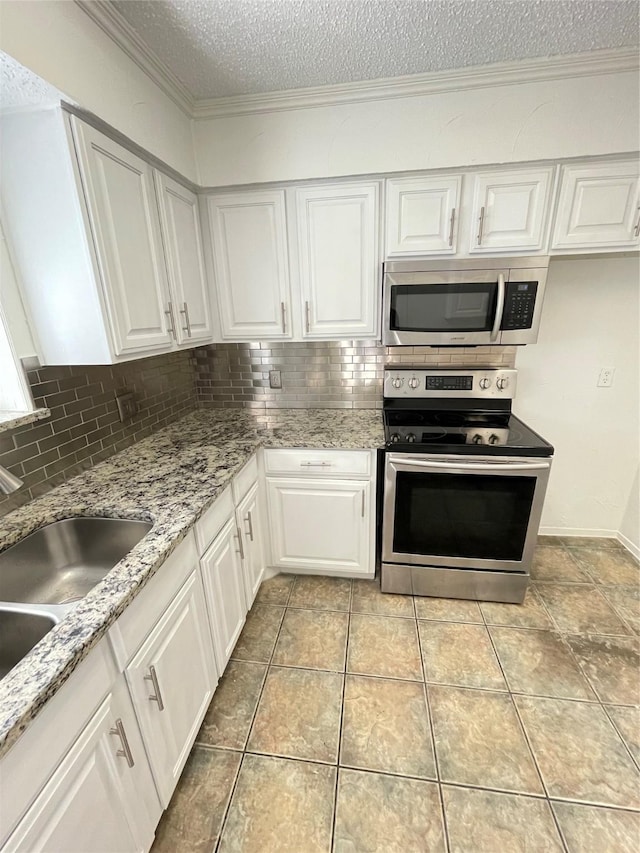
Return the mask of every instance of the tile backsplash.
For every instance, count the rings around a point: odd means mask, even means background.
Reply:
[[[465,365],[471,367],[513,367],[515,363],[515,347],[440,348],[424,347],[384,347],[373,341],[338,341],[334,342],[277,342],[217,344],[199,348],[194,351],[198,402],[202,406],[269,408],[381,408],[383,372],[385,364],[413,366],[452,367]],[[282,389],[270,389],[269,384],[269,370],[281,370]]]
[[[248,407],[264,411],[281,408],[380,408],[384,365],[389,364],[442,367],[461,366],[492,367],[515,366],[515,347],[456,348],[384,347],[373,341],[338,341],[334,342],[269,342],[217,344],[110,366],[42,367],[27,374],[36,405],[51,408],[51,418],[0,434],[0,463],[25,482],[23,487],[9,496],[0,496],[0,517],[173,421],[197,407]],[[135,392],[139,410],[132,422],[120,423],[114,395],[125,388]],[[269,370],[281,370],[282,389],[269,388]]]
[[[0,495],[0,516],[141,439],[196,408],[196,399],[192,351],[183,351],[110,366],[43,367],[29,372],[28,377],[36,405],[51,408],[51,418],[0,434],[0,464],[22,479],[25,485],[10,495]],[[120,423],[115,398],[116,392],[125,388],[135,393],[139,411],[131,423]]]

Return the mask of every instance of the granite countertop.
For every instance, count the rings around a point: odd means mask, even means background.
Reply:
[[[5,753],[152,576],[255,451],[261,447],[284,448],[300,447],[354,449],[373,449],[382,445],[384,440],[380,410],[322,409],[294,409],[259,411],[230,409],[196,411],[0,519],[0,552],[46,523],[73,516],[98,516],[141,519],[152,522],[154,526],[135,548],[0,681],[0,755]]]

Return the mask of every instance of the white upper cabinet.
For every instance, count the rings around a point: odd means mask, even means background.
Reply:
[[[283,190],[265,190],[210,196],[206,198],[222,338],[228,340],[288,339],[292,336],[287,242],[285,212],[285,195]]]
[[[153,170],[147,163],[91,127],[72,117],[71,122],[78,153],[79,165],[107,310],[113,333],[115,355],[172,347],[171,327],[167,321],[168,301],[167,280],[153,180]]]
[[[522,251],[533,253],[544,251],[547,245],[550,201],[553,182],[553,167],[534,170],[515,170],[478,173],[473,176],[473,200],[471,206],[471,227],[469,253],[493,253],[497,251],[517,252]]]
[[[375,183],[345,184],[297,189],[295,195],[299,270],[302,300],[302,318],[303,338],[328,339],[332,338],[375,337],[378,331],[379,273],[379,185]]]
[[[600,251],[612,249],[633,248],[637,249],[640,245],[640,179],[638,162],[634,160],[603,163],[563,166],[561,173],[561,187],[552,242],[552,250]]]
[[[212,339],[212,330],[209,288],[205,271],[198,202],[196,195],[180,184],[159,172],[154,172],[171,295],[171,306],[176,338],[179,345],[188,345]]]
[[[386,183],[386,257],[435,254],[440,255],[455,254],[456,248],[462,177],[458,175],[449,176],[389,179]]]

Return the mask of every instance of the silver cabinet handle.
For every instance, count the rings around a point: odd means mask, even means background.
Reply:
[[[451,212],[450,222],[449,237],[448,243],[450,247],[453,247],[454,230],[454,226],[456,214],[456,208],[454,207]]]
[[[164,313],[168,318],[169,322],[169,326],[167,330],[172,336],[176,341],[176,336],[175,323],[173,313],[173,307],[171,302],[169,300],[167,310],[164,311]]]
[[[183,308],[180,309],[180,313],[184,315],[186,325],[181,328],[186,332],[189,339],[192,335],[190,320],[188,310],[188,305],[186,301],[183,304]]]
[[[305,310],[306,330],[307,334],[310,333],[310,310],[309,301],[305,301]]]
[[[245,523],[248,524],[248,530],[247,532],[252,543],[254,540],[253,530],[252,515],[251,511],[249,511],[245,520]]]
[[[640,236],[640,205],[638,208],[638,218],[634,228],[634,237],[636,237]]]
[[[145,680],[151,681],[155,693],[149,696],[149,700],[157,702],[159,711],[164,711],[164,705],[155,668],[152,664],[149,668],[149,675],[144,676]]]
[[[286,306],[284,302],[281,302],[281,315],[282,327],[283,333],[286,333]]]
[[[361,513],[361,517],[364,518],[365,516],[365,492],[363,488],[362,494]]]
[[[485,212],[485,206],[482,205],[479,218],[479,228],[477,236],[477,244],[479,247],[482,243]]]
[[[493,327],[490,336],[490,340],[493,341],[497,340],[500,330],[500,329],[504,307],[505,295],[505,278],[503,273],[499,273],[497,283],[498,291],[497,295],[496,312]]]
[[[129,767],[133,769],[135,763],[128,741],[122,720],[119,718],[115,720],[115,726],[110,729],[109,733],[118,736],[121,742],[122,748],[116,751],[116,755],[125,758]]]
[[[241,534],[239,528],[236,528],[236,532],[235,537],[238,542],[238,546],[237,552],[241,557],[242,561],[245,558],[242,540]]]
[[[324,461],[314,462],[303,462],[299,462],[301,467],[331,467],[332,463]]]

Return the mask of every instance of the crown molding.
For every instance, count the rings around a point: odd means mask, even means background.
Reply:
[[[193,118],[195,100],[187,88],[156,53],[152,51],[126,20],[108,0],[75,0],[75,2],[120,48],[137,66],[149,76],[152,80],[189,118]]]
[[[402,98],[491,87],[633,71],[637,73],[640,68],[640,55],[637,49],[623,48],[492,64],[416,75],[276,92],[195,100],[192,115],[197,120],[247,115],[251,114]]]
[[[151,49],[108,0],[75,0],[76,4],[174,101],[189,118],[200,120],[291,110],[412,97],[449,92],[633,71],[640,72],[640,55],[637,48],[621,48],[490,64],[423,74],[264,93],[221,97],[209,99],[196,99],[159,56]]]

